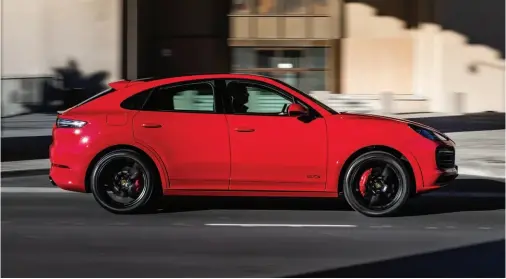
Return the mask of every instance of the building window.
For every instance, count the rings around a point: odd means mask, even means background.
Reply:
[[[251,1],[249,0],[232,0],[232,13],[237,14],[248,14],[252,13]]]
[[[309,3],[308,8],[310,13],[313,14],[327,14],[329,9],[328,0],[309,0]]]
[[[232,4],[231,13],[239,15],[253,15],[251,16],[260,15],[327,15],[329,12],[328,0],[232,0]]]
[[[279,4],[279,13],[282,14],[306,14],[307,12],[307,5],[305,5],[305,1],[303,0],[278,0]]]
[[[255,2],[256,13],[261,15],[276,14],[277,12],[277,1],[275,0],[255,0],[256,4]]]
[[[326,82],[325,78],[327,69],[326,60],[326,48],[266,48],[244,47],[235,47],[233,50],[232,68],[234,72],[259,74],[279,79],[306,92],[315,91],[326,90]]]

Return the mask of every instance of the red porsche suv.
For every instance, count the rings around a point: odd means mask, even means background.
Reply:
[[[161,195],[317,197],[344,197],[353,209],[367,216],[384,216],[396,213],[414,195],[443,187],[457,177],[458,169],[455,163],[455,143],[441,132],[418,123],[386,117],[337,112],[311,96],[281,81],[268,77],[244,74],[211,74],[115,82],[109,84],[110,88],[59,114],[53,129],[53,141],[50,147],[50,181],[62,189],[92,194],[100,206],[113,213],[134,213],[151,209]]]

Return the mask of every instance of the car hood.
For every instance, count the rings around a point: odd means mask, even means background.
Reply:
[[[371,120],[385,121],[401,123],[408,124],[420,127],[431,131],[440,135],[449,140],[450,140],[450,138],[442,132],[432,127],[417,122],[404,119],[397,118],[377,115],[369,114],[351,113],[343,112],[339,114],[342,118],[347,119],[361,119],[370,121]]]

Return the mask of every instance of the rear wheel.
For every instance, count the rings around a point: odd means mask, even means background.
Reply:
[[[118,214],[126,214],[139,213],[151,209],[159,195],[159,186],[157,174],[152,163],[139,153],[132,150],[115,150],[103,156],[95,165],[92,171],[90,179],[91,183],[90,188],[96,201],[104,208],[109,211]]]
[[[373,151],[362,155],[355,159],[348,169],[345,176],[343,189],[346,200],[353,209],[364,215],[374,217],[389,216],[398,212],[408,199],[410,195],[410,186],[411,182],[408,170],[406,169],[401,160],[389,153],[380,151]]]

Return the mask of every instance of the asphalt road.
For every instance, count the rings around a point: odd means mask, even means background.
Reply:
[[[118,216],[106,212],[98,206],[90,195],[67,193],[32,193],[38,187],[51,187],[44,176],[2,178],[2,251],[2,276],[7,277],[435,277],[505,277],[505,244],[504,181],[467,177],[458,180],[446,190],[412,200],[402,216],[389,218],[368,218],[351,211],[345,202],[326,199],[302,199],[172,198],[167,200],[165,209],[156,214],[132,216]],[[8,189],[22,189],[28,193],[6,193]]]

